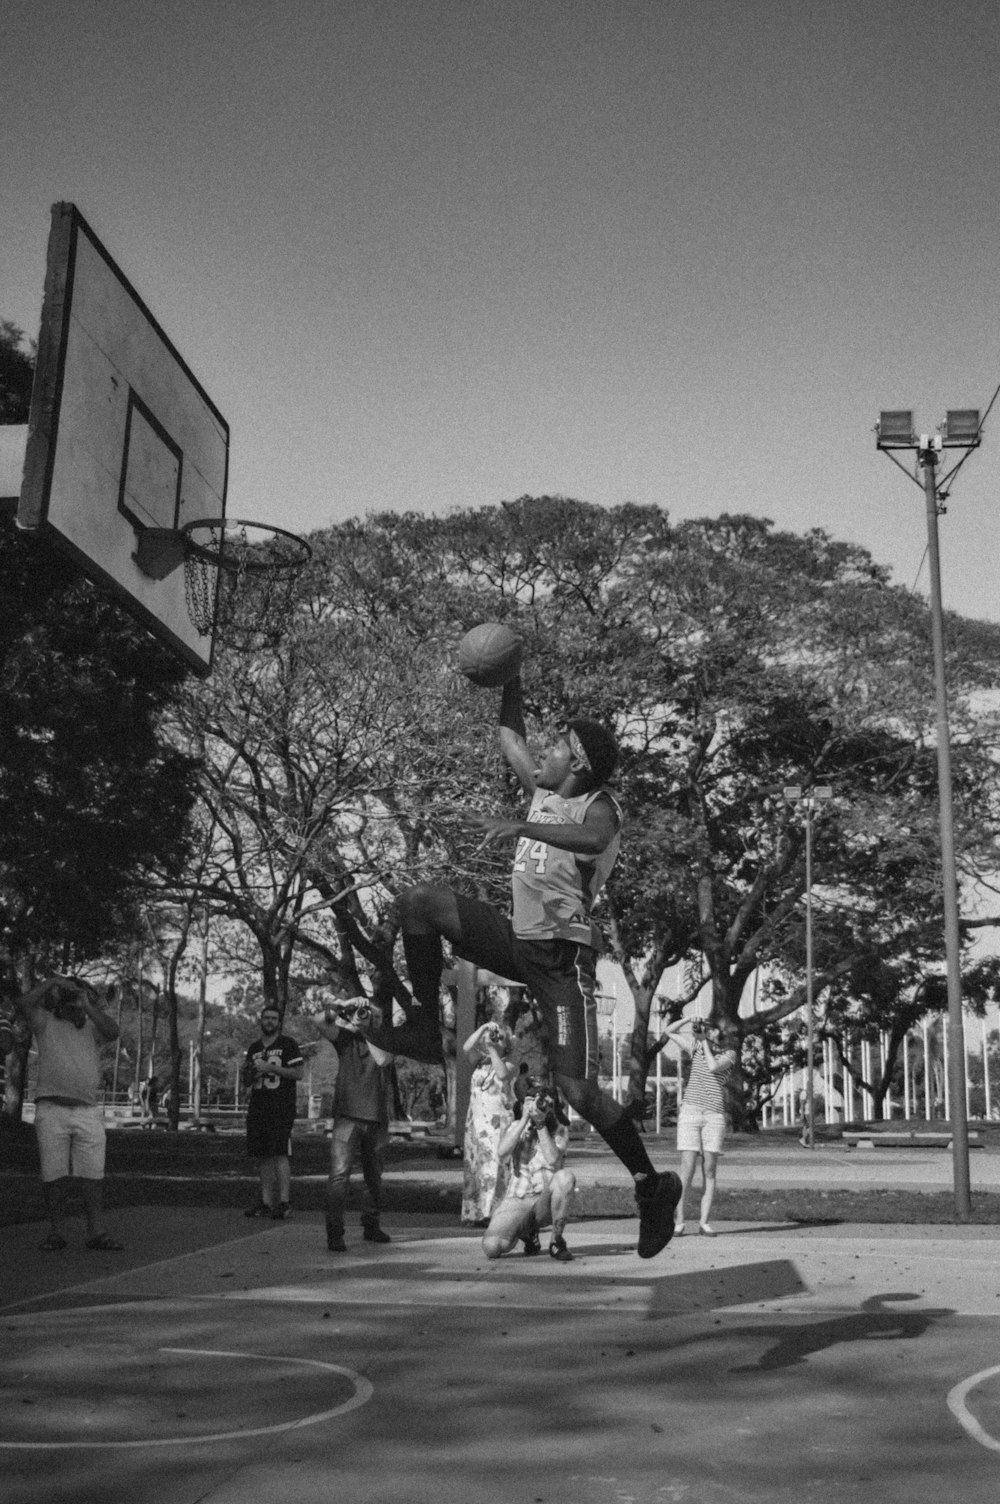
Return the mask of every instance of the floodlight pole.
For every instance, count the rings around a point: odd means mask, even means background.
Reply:
[[[938,451],[930,444],[918,450],[917,460],[922,470],[926,505],[931,602],[931,628],[935,675],[940,834],[947,978],[948,1015],[952,1044],[948,1062],[955,1208],[958,1221],[968,1221],[971,1214],[971,1195],[965,1073],[964,1021],[962,1007],[958,891],[953,814],[953,792],[947,698],[938,528],[939,503],[936,476]]]
[[[981,441],[983,422],[977,409],[950,410],[939,436],[916,436],[910,410],[883,411],[876,426],[877,446],[898,463],[892,450],[915,451],[922,475],[921,485],[925,495],[931,599],[931,627],[935,680],[940,837],[949,1025],[952,1043],[948,1063],[955,1211],[959,1223],[971,1219],[971,1201],[965,1071],[965,1043],[961,988],[960,936],[953,814],[953,796],[946,680],[938,525],[942,496],[936,474],[940,453],[945,449],[964,449],[963,461]]]

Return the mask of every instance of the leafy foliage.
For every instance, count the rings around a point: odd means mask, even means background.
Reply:
[[[213,684],[192,689],[181,744],[205,757],[201,809],[215,871],[202,888],[214,911],[252,930],[280,993],[294,978],[293,955],[311,957],[312,979],[332,972],[352,983],[380,957],[375,929],[400,887],[418,880],[443,881],[504,903],[509,854],[479,848],[453,814],[455,805],[509,811],[521,799],[496,752],[494,695],[472,689],[452,668],[455,645],[468,627],[487,618],[508,621],[526,640],[524,683],[533,739],[566,714],[585,713],[614,725],[624,750],[616,782],[628,814],[627,840],[599,916],[634,994],[632,1093],[640,1101],[649,1064],[648,1014],[665,966],[692,961],[690,998],[710,980],[716,1017],[736,1020],[750,977],[766,974],[765,1005],[741,1027],[760,1035],[803,1005],[805,834],[801,810],[785,801],[783,788],[830,783],[835,793],[812,828],[817,990],[830,1010],[896,1011],[940,964],[941,934],[930,655],[924,606],[893,587],[865,551],[814,531],[802,537],[776,532],[766,520],[725,515],[672,527],[659,507],[598,508],[558,497],[526,498],[436,519],[412,514],[372,516],[313,536],[314,555],[271,639],[244,655],[224,648]],[[953,621],[949,642],[960,853],[969,880],[988,871],[996,825],[995,766],[984,745],[981,694],[1000,673],[1000,630]],[[241,619],[261,624],[253,595],[230,602],[232,642],[238,643]]]

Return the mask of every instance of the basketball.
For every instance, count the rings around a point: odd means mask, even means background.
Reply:
[[[508,627],[496,622],[487,622],[474,627],[464,635],[458,649],[458,668],[472,683],[480,687],[499,687],[515,677],[520,668],[523,650],[523,640]]]

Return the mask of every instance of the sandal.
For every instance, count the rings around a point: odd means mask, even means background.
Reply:
[[[68,1246],[67,1239],[57,1232],[52,1230],[40,1246],[41,1251],[59,1251],[63,1250]]]
[[[116,1240],[106,1233],[100,1233],[86,1239],[84,1247],[89,1250],[111,1252],[124,1250],[124,1245]]]

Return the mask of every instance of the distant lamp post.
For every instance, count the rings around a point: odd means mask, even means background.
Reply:
[[[979,409],[951,409],[936,435],[915,435],[911,413],[882,412],[876,427],[876,445],[922,488],[925,494],[931,598],[931,623],[937,714],[937,749],[940,835],[949,1021],[953,1047],[948,1061],[955,1206],[958,1221],[968,1221],[971,1211],[967,1112],[965,1102],[965,1052],[962,1008],[958,892],[954,834],[953,803],[937,515],[943,511],[949,481],[972,450],[981,444],[982,420]],[[940,480],[937,473],[943,450],[962,449],[962,457]],[[922,477],[906,469],[895,456],[894,450],[914,450]]]
[[[831,786],[815,786],[805,789],[799,785],[790,785],[783,789],[784,798],[790,804],[801,807],[804,811],[806,870],[805,891],[806,913],[806,1014],[808,1063],[806,1081],[806,1120],[803,1126],[803,1145],[811,1150],[815,1148],[814,1113],[814,1031],[812,889],[812,824],[817,805],[832,798],[833,791]]]

